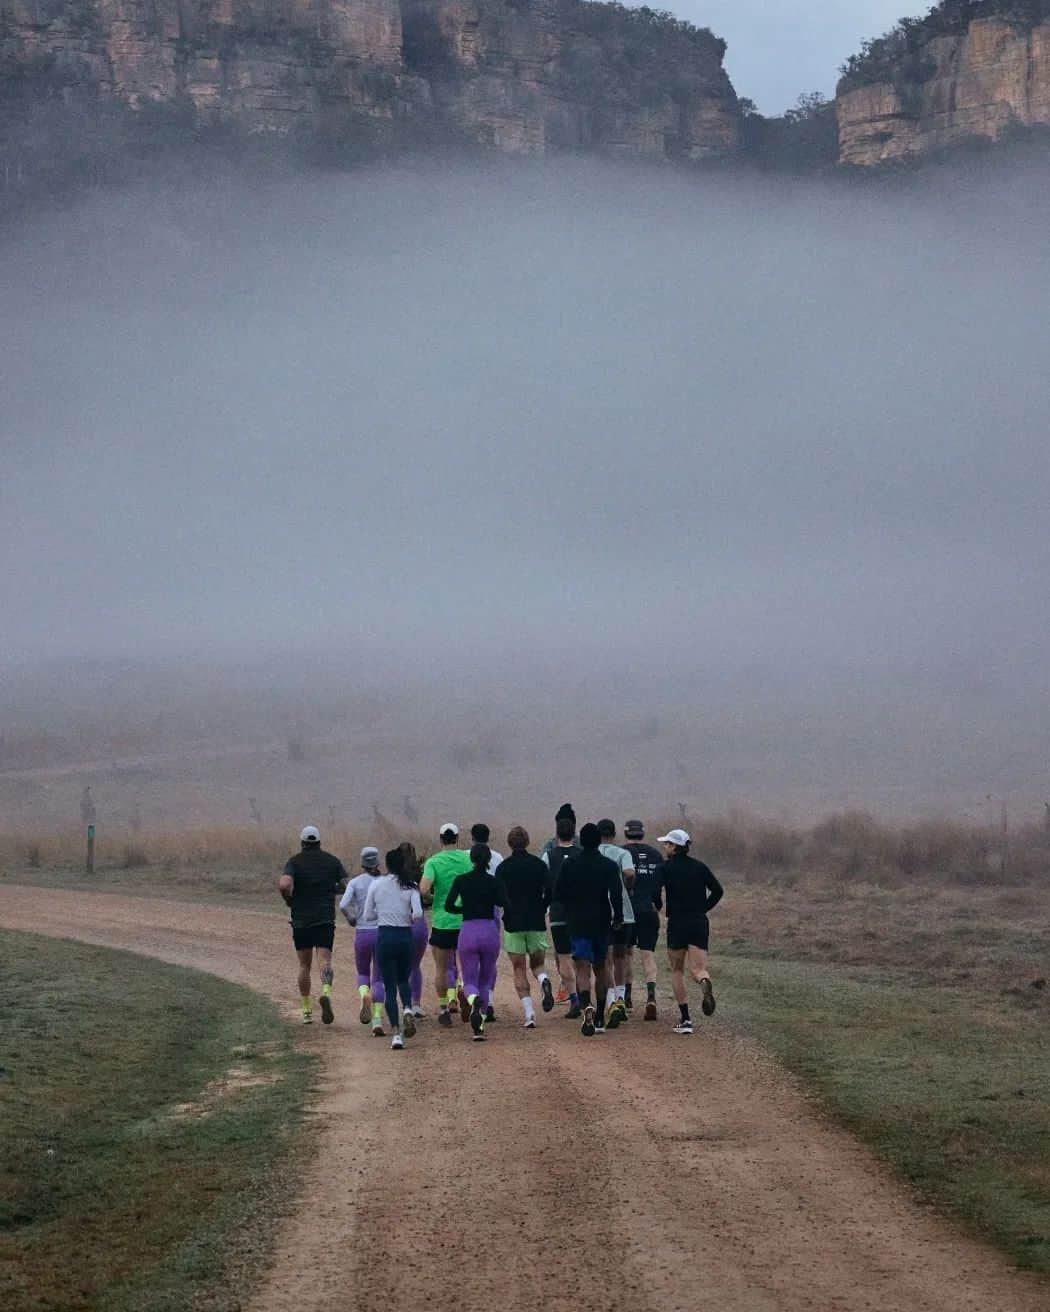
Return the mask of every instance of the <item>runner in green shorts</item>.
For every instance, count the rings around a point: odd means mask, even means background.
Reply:
[[[506,903],[503,914],[503,945],[511,960],[516,991],[522,1003],[526,1029],[535,1029],[535,1016],[526,966],[530,966],[540,987],[543,1011],[548,1012],[554,1008],[553,988],[544,967],[548,944],[545,933],[550,887],[549,869],[542,860],[528,852],[529,836],[522,826],[514,826],[506,837],[511,854],[499,865],[499,876],[506,890]]]

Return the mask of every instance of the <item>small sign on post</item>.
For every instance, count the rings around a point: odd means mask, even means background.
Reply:
[[[94,859],[96,827],[94,823],[87,825],[86,874],[94,874]]]

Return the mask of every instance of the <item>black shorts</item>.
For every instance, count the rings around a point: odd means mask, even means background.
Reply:
[[[692,946],[707,951],[709,941],[709,922],[706,915],[689,919],[669,920],[667,926],[667,946],[669,950],[681,950]]]
[[[429,940],[430,947],[448,950],[455,950],[458,946],[460,929],[453,930],[437,928],[432,928]]]
[[[659,912],[654,911],[636,911],[636,937],[635,941],[640,950],[650,952],[655,951],[660,931],[660,921]]]
[[[334,940],[335,926],[333,922],[328,924],[318,924],[301,928],[292,928],[294,946],[297,951],[306,949],[317,948],[332,950]]]
[[[567,924],[550,925],[552,942],[556,955],[571,956],[571,936]]]
[[[610,930],[609,941],[611,946],[630,949],[634,946],[635,940],[636,928],[633,923],[625,923],[621,926]]]

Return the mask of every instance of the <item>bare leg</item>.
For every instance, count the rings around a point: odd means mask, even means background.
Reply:
[[[546,977],[545,966],[545,952],[541,951],[530,953],[529,960],[529,965],[535,978],[540,982],[541,976]]]
[[[309,998],[311,990],[311,983],[312,967],[314,948],[296,949],[299,964],[298,975],[298,988],[301,998]]]
[[[647,985],[651,983],[655,984],[657,980],[657,976],[656,953],[651,951],[641,950],[640,954],[642,963],[645,981]]]
[[[521,1000],[530,997],[530,987],[526,970],[526,957],[522,954],[509,954],[511,959],[514,983],[517,995]]]
[[[326,985],[330,992],[334,977],[332,962],[332,950],[320,947],[316,949],[319,967],[320,977],[323,989]]]
[[[687,950],[688,967],[691,978],[698,984],[705,980],[711,980],[707,967],[708,954],[704,950],[691,945]]]
[[[565,954],[556,954],[557,967],[562,987],[565,992],[571,994],[577,990],[576,970],[571,955]]]
[[[448,989],[447,982],[448,960],[448,950],[434,945],[431,949],[435,967],[435,991],[441,1005],[445,1005]]]
[[[673,950],[669,949],[668,954],[672,977],[672,992],[677,1003],[681,1006],[686,1004],[687,998],[684,973],[686,954],[686,949],[679,949]]]

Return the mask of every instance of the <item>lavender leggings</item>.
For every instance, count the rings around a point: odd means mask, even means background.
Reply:
[[[355,932],[354,947],[358,986],[370,985],[373,1003],[383,1003],[385,999],[384,985],[379,975],[377,954],[376,949],[378,932],[377,928],[357,928]]]
[[[489,1007],[500,949],[500,932],[498,923],[493,919],[465,920],[460,931],[458,949],[465,993],[468,997],[477,993],[482,1009]]]
[[[414,1006],[420,1005],[422,996],[422,980],[421,963],[426,952],[428,940],[428,928],[425,918],[412,924],[413,966],[410,977],[412,1000]]]

